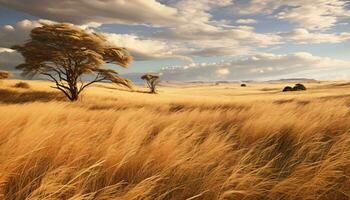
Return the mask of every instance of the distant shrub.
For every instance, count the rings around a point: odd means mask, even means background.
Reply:
[[[294,91],[297,91],[306,90],[306,87],[302,84],[298,84],[300,83],[296,84],[293,88]]]
[[[6,79],[10,77],[11,75],[11,73],[7,71],[0,71],[0,79]]]
[[[248,85],[244,84],[241,84],[241,87],[246,87]]]
[[[302,84],[298,84],[300,83],[296,84],[295,85],[294,87],[288,86],[284,87],[283,92],[294,91],[302,91],[306,90],[306,87]]]
[[[29,89],[30,87],[30,85],[28,83],[24,82],[19,82],[15,84],[14,87],[19,88]]]
[[[287,87],[284,87],[283,92],[293,91],[293,88],[289,86],[285,86]]]

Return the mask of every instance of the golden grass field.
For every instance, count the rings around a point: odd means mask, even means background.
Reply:
[[[17,80],[9,80],[0,82],[0,199],[10,200],[65,199],[77,200],[100,199],[114,199],[118,200],[143,199],[196,200],[200,199],[251,200],[278,199],[289,200],[304,199],[308,200],[321,199],[327,200],[350,199],[350,84],[343,82],[306,83],[307,91],[282,93],[281,89],[288,83],[279,84],[253,83],[242,89],[238,84],[229,84],[183,87],[159,87],[159,94],[154,95],[145,93],[123,91],[110,84],[98,84],[87,89],[79,102],[70,103],[60,94],[49,88],[49,82],[29,81],[30,89],[13,88]],[[139,87],[136,89],[146,91],[146,88]]]

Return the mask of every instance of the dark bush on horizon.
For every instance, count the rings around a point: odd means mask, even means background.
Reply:
[[[7,71],[0,71],[0,79],[6,79],[11,77],[11,73]]]
[[[15,84],[14,87],[17,88],[29,89],[30,87],[30,85],[28,83],[24,82],[19,82]]]
[[[288,86],[284,87],[283,92],[294,91],[302,91],[306,90],[306,87],[302,84],[298,84],[300,83],[296,84],[295,85],[294,87]]]
[[[293,91],[293,88],[289,86],[285,86],[287,87],[284,87],[283,92]]]
[[[306,87],[302,84],[298,84],[300,83],[296,84],[293,88],[294,91],[297,91],[306,90]]]

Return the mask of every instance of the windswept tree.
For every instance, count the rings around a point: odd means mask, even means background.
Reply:
[[[142,76],[141,79],[145,80],[150,90],[150,93],[156,93],[156,88],[157,86],[160,82],[160,77],[157,75],[150,74],[146,74]]]
[[[120,77],[116,71],[103,67],[107,63],[112,63],[126,68],[133,59],[125,48],[110,45],[106,42],[106,38],[102,35],[97,33],[92,33],[77,27],[71,24],[63,23],[56,24],[45,24],[32,30],[30,36],[31,39],[23,45],[18,45],[11,47],[21,53],[25,59],[24,63],[17,66],[16,68],[22,71],[25,76],[43,75],[47,77],[56,84],[55,88],[61,91],[72,101],[76,101],[83,90],[92,84],[98,82],[107,81],[126,86],[131,88],[131,82],[124,78]],[[83,75],[88,75],[89,81],[83,81]]]
[[[11,75],[11,73],[7,71],[0,71],[0,79],[6,79],[10,77]]]

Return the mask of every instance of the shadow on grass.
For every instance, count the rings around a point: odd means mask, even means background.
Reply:
[[[249,109],[249,106],[241,105],[219,105],[221,104],[215,105],[188,105],[182,104],[172,103],[169,105],[169,109],[168,111],[172,113],[182,112],[189,111],[197,110],[200,111],[218,111],[222,112],[229,111],[241,111],[247,109]]]
[[[137,90],[132,89],[119,87],[120,88],[116,87],[112,87],[103,85],[95,85],[95,87],[103,88],[107,89],[116,90],[130,92],[138,93],[151,94],[159,94],[157,93],[153,93],[148,90],[144,91],[146,90],[139,90],[135,89]]]
[[[337,95],[331,96],[319,97],[319,99],[326,100],[341,99],[349,99],[350,98],[350,94],[346,94],[342,95]]]
[[[17,104],[33,102],[47,102],[56,100],[57,101],[64,101],[67,99],[66,98],[63,94],[56,92],[33,91],[20,92],[12,90],[2,89],[0,89],[0,103],[11,104]]]

